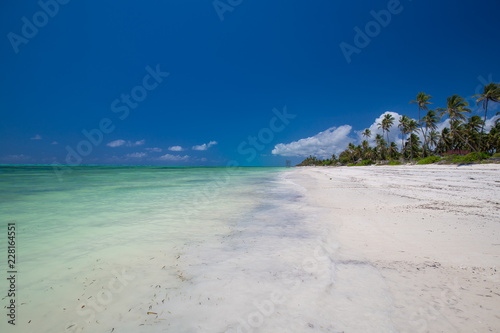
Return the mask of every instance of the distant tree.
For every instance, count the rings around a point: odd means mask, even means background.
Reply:
[[[465,113],[471,113],[471,110],[468,108],[469,104],[465,99],[458,95],[454,95],[447,98],[447,108],[437,108],[440,112],[440,116],[447,115],[450,119],[450,128],[452,133],[453,139],[455,143],[459,141],[464,142],[466,141],[462,136],[460,132],[460,123],[466,119]],[[474,149],[470,144],[469,148]],[[453,123],[455,125],[451,125]]]
[[[420,115],[421,110],[426,110],[428,109],[427,105],[432,104],[432,103],[428,101],[433,97],[423,92],[419,92],[416,97],[416,100],[414,100],[410,101],[410,104],[417,104],[418,106],[418,122],[422,121],[421,120]]]
[[[441,132],[439,136],[438,150],[440,153],[444,153],[452,148],[452,137],[450,129],[451,128],[445,127]]]
[[[368,129],[365,129],[362,133],[363,137],[366,137],[364,138],[369,139],[371,136],[371,130],[367,128]]]
[[[386,133],[387,135],[387,142],[389,142],[389,134],[390,129],[394,123],[394,117],[390,114],[385,114],[383,119],[382,120],[378,125],[379,130],[381,128],[383,132],[383,134]]]
[[[375,141],[376,141],[376,145],[377,159],[381,160],[385,160],[386,158],[386,149],[387,151],[386,141],[384,140],[382,135],[378,134],[376,134]]]
[[[399,151],[398,153],[398,148],[395,142],[391,142],[388,148],[388,154],[391,159],[395,159],[398,157]]]
[[[434,147],[433,152],[435,152],[439,142],[439,133],[435,130],[429,131],[427,143],[427,146],[428,150],[430,145],[432,145]]]
[[[309,157],[305,159],[300,163],[299,162],[298,166],[316,166],[321,165],[323,164],[323,160],[318,159],[315,157],[311,155]]]
[[[436,125],[439,120],[439,116],[437,114],[434,110],[429,110],[426,115],[422,118],[422,121],[425,126],[425,130],[423,134],[424,139],[424,143],[423,147],[424,157],[426,156],[428,148],[428,139],[427,135],[429,130],[434,131],[437,127],[437,125]]]
[[[479,115],[475,115],[470,117],[467,122],[463,125],[464,135],[466,142],[472,143],[479,152],[483,147],[484,140],[483,138],[484,134],[482,131],[484,128],[484,122]]]
[[[409,138],[410,147],[412,148],[410,151],[410,159],[413,159],[413,155],[414,149],[413,150],[414,145],[413,141],[415,140],[414,137],[417,137],[418,139],[418,136],[414,135],[414,133],[418,128],[418,122],[412,119],[408,121],[407,126],[407,133],[411,134],[410,135]],[[420,141],[419,139],[418,142]]]
[[[495,83],[490,83],[484,87],[483,93],[478,95],[474,95],[473,97],[477,97],[476,102],[482,104],[484,111],[483,124],[481,130],[481,140],[483,140],[484,128],[485,123],[487,118],[488,104],[490,101],[500,103],[500,85]]]
[[[404,153],[404,144],[405,136],[408,132],[408,123],[410,120],[410,118],[408,116],[404,115],[400,117],[398,127],[400,129],[402,136],[402,143],[401,152]]]
[[[421,150],[421,142],[419,136],[414,133],[410,133],[409,139],[407,140],[406,145],[406,151],[410,152],[411,159],[413,159],[413,156],[418,156]],[[414,119],[415,124],[415,128],[417,128],[417,123]]]

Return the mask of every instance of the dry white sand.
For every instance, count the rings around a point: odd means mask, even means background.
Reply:
[[[500,165],[435,166],[306,167],[293,170],[287,178],[307,189],[306,199],[310,205],[326,209],[318,223],[330,224],[339,247],[335,254],[336,276],[332,302],[339,302],[331,316],[333,321],[346,332],[381,332],[377,328],[383,320],[390,320],[391,331],[404,332],[500,332]],[[388,313],[383,319],[380,315],[382,307]]]

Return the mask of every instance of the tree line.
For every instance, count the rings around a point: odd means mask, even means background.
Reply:
[[[390,114],[385,114],[378,126],[383,132],[374,136],[375,146],[371,147],[368,141],[372,136],[371,130],[367,128],[362,133],[364,140],[358,145],[349,142],[348,147],[337,156],[333,154],[330,159],[323,160],[310,156],[300,163],[299,166],[308,165],[356,164],[363,165],[382,161],[419,160],[424,158],[428,161],[437,161],[436,156],[473,154],[478,159],[484,158],[500,153],[500,118],[496,120],[490,131],[484,132],[489,108],[491,103],[500,103],[500,84],[490,83],[484,87],[482,94],[472,96],[476,99],[477,104],[482,106],[484,113],[483,117],[476,115],[469,116],[471,110],[467,101],[459,95],[454,95],[447,98],[446,108],[429,109],[432,97],[424,92],[419,92],[415,100],[409,101],[418,107],[418,121],[404,115],[397,120]],[[401,134],[402,139],[401,148],[394,142],[390,142],[389,133],[393,126],[397,126]],[[440,121],[449,118],[449,125],[438,132],[437,126]],[[495,114],[500,116],[500,111]]]

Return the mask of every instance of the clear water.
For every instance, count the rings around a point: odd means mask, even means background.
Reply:
[[[288,180],[286,170],[277,168],[240,168],[78,167],[59,181],[51,167],[2,167],[0,175],[0,213],[3,225],[15,220],[17,228],[18,309],[16,329],[20,332],[291,332],[337,332],[331,316],[334,306],[343,303],[333,299],[335,276],[334,254],[335,246],[329,226],[317,220],[319,212],[305,204],[304,189]],[[2,253],[6,253],[6,234],[0,241]],[[0,325],[3,333],[7,320],[2,320]]]

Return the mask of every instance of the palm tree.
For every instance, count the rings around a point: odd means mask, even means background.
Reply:
[[[436,125],[439,120],[439,118],[437,114],[434,110],[429,110],[426,115],[422,118],[423,123],[425,124],[424,141],[424,157],[426,156],[426,152],[428,143],[427,136],[429,129],[432,131],[436,129],[438,125]]]
[[[496,121],[494,126],[491,129],[487,137],[487,151],[494,153],[494,152],[499,153],[500,151],[500,121]]]
[[[400,117],[398,127],[401,131],[402,135],[402,146],[401,150],[403,154],[404,152],[404,135],[408,133],[407,130],[407,125],[410,120],[410,119],[408,116],[404,115]]]
[[[386,143],[382,135],[378,134],[376,134],[375,139],[378,156],[377,156],[379,160],[384,160],[385,158]]]
[[[464,113],[469,113],[472,111],[468,107],[469,105],[467,101],[457,94],[447,98],[447,108],[438,108],[441,117],[446,114],[452,120],[463,120],[467,119]]]
[[[387,150],[387,145],[386,141],[382,138],[380,141],[378,146],[377,147],[379,154],[380,154],[379,157],[380,160],[386,160],[387,156],[386,154]]]
[[[348,146],[347,151],[348,151],[351,162],[356,162],[358,158],[358,152],[359,152],[357,148],[353,143],[349,143]]]
[[[390,114],[386,113],[388,114],[385,114],[383,119],[382,119],[381,123],[378,124],[378,128],[380,128],[383,130],[383,134],[386,133],[387,133],[387,142],[389,142],[389,133],[388,133],[390,129],[394,123],[394,117]]]
[[[437,148],[439,141],[439,133],[435,130],[431,130],[428,135],[428,139],[427,144],[429,147],[429,144],[433,146],[435,151],[436,147]]]
[[[450,125],[454,122],[454,126],[450,126],[451,128],[452,134],[456,143],[456,137],[460,138],[462,142],[466,142],[460,134],[459,128],[460,122],[466,119],[465,113],[471,113],[471,110],[468,108],[469,104],[465,99],[458,95],[454,95],[447,98],[447,108],[438,108],[441,117],[447,114],[450,120]],[[474,149],[469,143],[470,149]]]
[[[466,149],[468,145],[471,149],[474,149],[466,138],[465,133],[464,123],[460,120],[456,119],[450,121],[450,128],[452,136],[451,138],[452,140],[452,147],[455,149]]]
[[[452,145],[452,137],[450,129],[446,126],[441,132],[439,139],[438,148],[441,153],[443,153],[451,149]]]
[[[414,135],[414,133],[418,128],[418,122],[412,119],[407,123],[407,129],[406,127],[407,133],[411,134],[410,135],[409,140],[411,149],[410,150],[410,158],[413,159],[413,154],[414,148],[413,150],[414,145],[412,141],[414,141],[416,136],[418,139],[418,136]]]
[[[413,159],[414,152],[416,154],[418,154],[420,150],[420,138],[415,133],[411,133],[409,137],[409,139],[406,143],[406,146],[408,146],[410,152],[411,158],[412,159]],[[417,122],[413,120],[415,127],[416,129],[418,124]]]
[[[356,146],[354,151],[355,155],[355,157],[356,161],[361,159],[362,161],[363,157],[363,153],[362,148],[359,144],[358,146]]]
[[[398,148],[395,142],[391,142],[388,149],[388,153],[390,158],[393,159],[397,157],[398,153]]]
[[[365,129],[362,133],[363,136],[367,139],[371,137],[371,130],[367,128],[368,129]]]
[[[365,159],[371,160],[375,160],[377,156],[376,153],[375,149],[374,149],[370,147],[369,147],[367,151],[365,157],[367,158]]]
[[[432,103],[428,101],[433,97],[423,92],[419,92],[416,97],[416,100],[411,101],[408,103],[413,104],[417,104],[419,112],[418,113],[418,122],[422,121],[421,120],[420,115],[420,111],[422,110],[426,110],[428,109],[427,105],[432,104]]]
[[[481,129],[481,142],[483,139],[484,129],[484,125],[486,121],[488,108],[488,104],[490,101],[500,103],[500,85],[494,83],[490,83],[484,87],[483,94],[475,95],[472,97],[479,97],[475,100],[478,104],[482,102],[482,104],[484,111],[483,125]]]
[[[474,115],[468,119],[468,121],[464,126],[464,131],[467,142],[471,141],[474,142],[475,146],[480,150],[484,142],[484,135],[482,131],[484,128],[484,122],[479,115]]]

